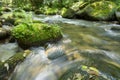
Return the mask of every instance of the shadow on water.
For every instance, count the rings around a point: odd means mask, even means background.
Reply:
[[[119,29],[120,25],[114,24],[115,23],[99,22],[93,22],[81,20],[77,20],[65,19],[58,15],[54,16],[50,16],[41,15],[37,16],[34,16],[34,20],[35,19],[45,22],[52,23],[56,23],[61,26],[62,31],[63,29],[64,36],[62,40],[56,44],[49,44],[47,48],[45,49],[40,47],[31,49],[33,51],[23,63],[18,65],[15,70],[13,74],[10,78],[9,80],[120,80],[120,38],[120,34]],[[116,25],[118,28],[117,32],[116,30]]]

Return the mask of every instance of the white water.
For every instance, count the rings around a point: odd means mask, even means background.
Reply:
[[[16,69],[10,79],[11,80],[57,80],[68,70],[74,67],[75,68],[77,69],[79,66],[84,65],[97,68],[100,72],[101,74],[100,76],[108,80],[119,80],[120,70],[120,49],[119,51],[120,45],[120,39],[119,32],[115,32],[111,30],[111,27],[117,26],[119,27],[120,25],[115,24],[111,23],[97,22],[93,22],[81,20],[75,20],[62,18],[62,17],[58,15],[52,16],[39,15],[39,16],[34,17],[34,19],[39,20],[45,22],[51,23],[55,23],[62,24],[61,27],[64,33],[64,37],[61,41],[56,44],[49,44],[49,46],[45,49],[41,47],[35,48],[32,49],[33,53],[32,52],[25,61],[17,66]]]
[[[4,44],[1,44],[0,47],[0,61],[4,61],[3,62],[15,54],[18,50],[18,45],[15,43],[8,43]]]

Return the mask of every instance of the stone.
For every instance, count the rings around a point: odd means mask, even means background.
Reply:
[[[93,20],[106,20],[104,21],[109,20],[114,20],[115,16],[116,6],[117,8],[116,4],[110,1],[97,1],[99,2],[95,2],[86,6],[84,10],[84,12],[88,15],[86,16],[90,16],[88,17],[91,18]],[[87,17],[85,18],[87,19]]]
[[[17,40],[19,45],[24,49],[28,48],[32,46],[36,46],[43,45],[48,42],[55,42],[62,38],[62,31],[61,33],[60,27],[57,26],[52,24],[50,25],[43,23],[34,23],[30,24],[24,23],[25,24],[20,24],[14,27],[12,31],[12,36]]]
[[[4,39],[8,37],[9,36],[7,31],[5,29],[1,28],[0,29],[0,39]]]

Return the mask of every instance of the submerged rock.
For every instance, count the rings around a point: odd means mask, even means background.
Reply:
[[[56,46],[58,47],[53,47],[47,50],[46,53],[48,57],[48,59],[53,60],[58,58],[64,55],[65,55],[65,51],[61,48],[63,47]]]
[[[116,31],[120,31],[120,27],[119,26],[117,27],[112,27],[111,30]]]
[[[37,23],[27,24],[23,23],[25,24],[20,24],[14,27],[14,29],[12,31],[12,36],[16,39],[17,39],[19,45],[23,48],[28,48],[32,46],[44,45],[46,42],[51,42],[59,40],[61,37],[62,39],[62,34],[60,29],[61,28],[55,25],[50,25],[43,23]]]
[[[61,80],[107,80],[107,79],[100,75],[100,74],[99,70],[94,67],[90,67],[85,65],[81,65],[77,63],[78,64],[72,64],[72,67],[65,72],[64,71],[64,75],[63,73],[62,76],[58,79]]]

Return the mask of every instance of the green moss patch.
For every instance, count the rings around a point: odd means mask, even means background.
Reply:
[[[61,32],[60,27],[56,26],[58,25],[52,25],[54,24],[50,25],[42,23],[30,23],[32,24],[22,23],[24,24],[20,24],[13,28],[12,32],[12,36],[16,39],[17,39],[18,43],[22,46],[23,44],[25,47],[36,46],[41,44],[42,45],[46,43],[46,42],[53,41],[57,39],[60,39],[62,37],[62,33]]]
[[[95,2],[89,5],[85,8],[85,12],[91,17],[97,20],[111,20],[109,19],[113,18],[116,8],[116,4],[110,1],[98,1],[100,2]]]

